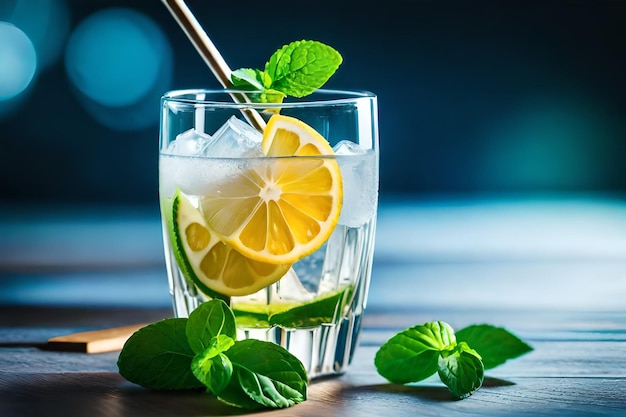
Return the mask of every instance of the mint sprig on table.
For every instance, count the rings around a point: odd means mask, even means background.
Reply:
[[[200,304],[187,318],[169,318],[149,325],[135,332],[126,342],[118,358],[119,373],[128,380],[149,389],[160,390],[182,390],[204,388],[223,402],[233,406],[251,409],[289,407],[305,400],[308,383],[307,374],[301,362],[285,349],[273,343],[251,339],[236,341],[236,323],[232,311],[224,301],[216,299]]]
[[[242,68],[232,72],[231,79],[234,88],[250,91],[260,91],[254,101],[265,103],[281,103],[285,96],[302,97],[310,94],[325,84],[338,68],[342,62],[342,57],[335,49],[318,41],[306,40],[292,42],[277,50],[267,61],[263,70],[250,68]]]
[[[482,386],[484,378],[484,371],[495,367],[509,360],[522,355],[532,350],[530,346],[506,329],[485,324],[469,326],[455,333],[449,324],[439,321],[432,321],[403,330],[392,337],[380,347],[375,356],[375,365],[379,374],[393,383],[404,384],[421,381],[437,373],[454,397],[461,399],[466,398]]]

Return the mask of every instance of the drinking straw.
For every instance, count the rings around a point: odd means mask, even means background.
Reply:
[[[218,80],[224,88],[233,88],[230,77],[232,71],[220,53],[184,1],[185,0],[162,0],[170,12],[181,27],[198,52],[210,68]],[[265,126],[265,122],[259,113],[252,109],[241,109],[244,116],[256,129],[262,132]],[[240,103],[251,102],[243,95],[230,93],[231,96],[235,102]]]

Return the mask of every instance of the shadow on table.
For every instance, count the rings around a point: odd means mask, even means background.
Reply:
[[[127,416],[150,415],[154,417],[165,416],[188,416],[209,415],[222,416],[246,414],[246,411],[230,407],[202,391],[150,391],[125,381],[119,374],[102,372],[97,373],[31,374],[24,374],[12,377],[10,388],[4,390],[2,403],[0,405],[0,415],[6,416],[19,415],[40,415],[65,417],[93,415],[96,410],[96,415],[109,416]]]
[[[437,402],[447,402],[458,401],[453,397],[448,388],[442,385],[410,385],[390,384],[381,384],[349,387],[349,388],[342,389],[342,393],[371,391],[382,392],[389,394],[398,394],[418,397],[422,400]],[[481,389],[486,389],[498,387],[515,385],[514,382],[492,377],[485,377]]]

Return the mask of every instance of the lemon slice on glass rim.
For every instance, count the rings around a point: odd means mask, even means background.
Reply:
[[[179,267],[185,276],[196,284],[200,290],[210,297],[249,295],[279,280],[290,268],[292,264],[268,264],[250,259],[242,255],[224,242],[208,228],[202,215],[181,192],[177,191],[172,203],[170,227],[172,244]]]
[[[333,156],[334,152],[326,139],[311,127],[299,119],[282,115],[273,115],[269,120],[263,134],[262,145],[263,154],[271,158],[259,158],[252,161],[247,169],[216,184],[212,184],[207,193],[199,199],[199,205],[209,228],[218,234],[222,240],[246,257],[262,262],[273,264],[291,264],[310,254],[323,245],[335,229],[343,203],[343,185],[339,165]]]

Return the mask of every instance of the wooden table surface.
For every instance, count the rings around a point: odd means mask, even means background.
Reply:
[[[626,203],[622,199],[593,197],[557,199],[396,201],[381,205],[372,287],[359,348],[348,372],[339,377],[311,382],[307,401],[289,409],[261,412],[262,416],[484,416],[626,416]],[[240,410],[225,406],[208,395],[196,392],[165,393],[149,391],[124,380],[116,371],[117,352],[93,354],[48,351],[40,347],[48,338],[72,332],[154,321],[171,316],[160,239],[159,221],[154,212],[59,212],[45,217],[7,207],[0,223],[0,416],[212,416],[241,414]],[[483,323],[505,326],[533,346],[534,351],[487,372],[483,387],[467,400],[455,401],[436,378],[405,386],[390,384],[377,374],[372,360],[379,346],[400,329],[432,320],[444,320],[458,329],[470,324]]]

